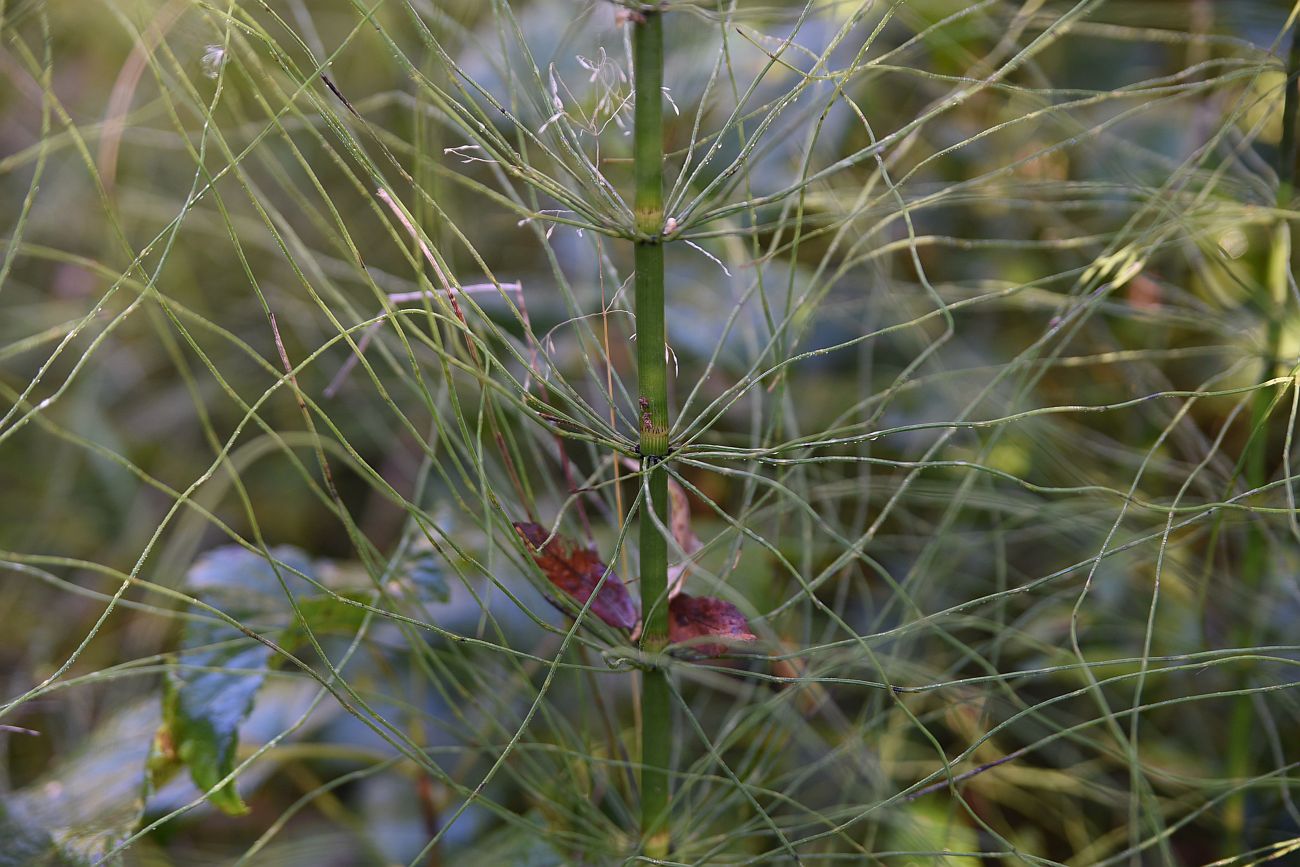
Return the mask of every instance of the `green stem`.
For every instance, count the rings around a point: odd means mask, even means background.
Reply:
[[[1286,87],[1284,98],[1281,139],[1279,146],[1276,169],[1279,179],[1279,187],[1276,201],[1279,208],[1288,208],[1293,194],[1297,155],[1296,117],[1300,106],[1300,100],[1297,100],[1297,80],[1300,76],[1300,40],[1293,31],[1288,61]]]
[[[1266,287],[1260,298],[1261,311],[1268,321],[1264,362],[1260,375],[1260,388],[1253,398],[1249,440],[1246,445],[1245,479],[1248,489],[1256,490],[1267,482],[1268,421],[1276,396],[1274,389],[1264,390],[1263,384],[1276,376],[1291,263],[1291,231],[1289,221],[1282,215],[1274,228]],[[1276,168],[1278,176],[1277,206],[1282,212],[1290,208],[1294,187],[1297,153],[1296,120],[1300,102],[1300,38],[1293,32],[1288,64],[1283,111],[1283,127]],[[1228,777],[1235,779],[1245,778],[1250,772],[1256,737],[1252,730],[1256,724],[1251,695],[1241,695],[1235,700],[1229,723],[1226,761]],[[1264,582],[1268,565],[1267,539],[1257,521],[1252,521],[1247,530],[1242,566],[1242,587],[1248,595],[1258,592]],[[1244,790],[1233,794],[1224,804],[1226,855],[1231,856],[1246,851],[1246,794]],[[1233,630],[1233,643],[1240,648],[1255,645],[1257,630],[1255,621],[1246,621]],[[1250,670],[1247,666],[1241,673],[1247,675]]]
[[[635,213],[638,237],[635,243],[635,292],[638,380],[640,408],[640,449],[648,480],[640,520],[640,580],[643,617],[642,649],[657,653],[667,642],[667,541],[656,525],[668,524],[667,475],[662,463],[668,451],[668,424],[663,245],[663,51],[662,16],[656,11],[645,11],[634,24],[633,47],[635,100],[634,135]],[[641,810],[643,845],[646,856],[661,860],[668,856],[670,838],[669,807],[672,733],[671,704],[667,670],[655,666],[642,674]]]

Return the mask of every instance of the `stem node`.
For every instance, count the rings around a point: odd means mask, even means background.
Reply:
[[[644,9],[634,21],[634,212],[638,234],[635,240],[635,301],[640,418],[639,450],[645,475],[639,522],[641,604],[643,620],[641,651],[657,653],[668,643],[667,540],[658,528],[668,522],[667,474],[662,463],[668,451],[669,418],[666,349],[663,231],[663,50],[662,17],[656,9]],[[641,672],[641,828],[644,855],[661,861],[670,851],[671,824],[669,819],[672,725],[669,673],[659,665]]]

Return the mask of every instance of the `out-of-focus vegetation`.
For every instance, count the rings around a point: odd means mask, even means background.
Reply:
[[[559,0],[0,0],[0,864],[612,864],[639,853],[636,638],[557,596],[511,524],[532,521],[581,542],[635,587],[638,410],[631,276],[630,30],[640,4]],[[1293,5],[1259,0],[854,0],[671,0],[666,4],[667,292],[675,473],[699,550],[679,526],[665,527],[687,593],[734,603],[756,637],[709,661],[684,648],[669,657],[675,703],[671,864],[1244,864],[1300,858],[1300,813],[1292,791],[1300,757],[1300,541],[1294,454],[1300,327],[1292,251],[1295,117],[1286,100]]]

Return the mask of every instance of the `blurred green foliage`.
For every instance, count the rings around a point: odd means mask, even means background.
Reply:
[[[111,851],[133,864],[619,864],[636,850],[635,676],[626,635],[555,611],[508,522],[558,524],[632,577],[625,520],[640,488],[622,464],[637,425],[629,248],[618,221],[630,188],[625,32],[610,1],[0,0],[0,673],[4,703],[0,733],[0,863],[92,863]],[[681,863],[1258,863],[1294,848],[1300,541],[1292,472],[1300,333],[1289,233],[1295,202],[1276,199],[1292,4],[1254,0],[767,2],[668,3],[668,175],[684,242],[667,248],[678,473],[699,539],[686,584],[741,605],[760,639],[756,652],[710,666],[673,662],[679,726],[673,855]],[[188,771],[146,787],[144,768],[162,730]],[[459,284],[463,323],[449,307],[439,271]],[[196,584],[215,557],[238,565]]]

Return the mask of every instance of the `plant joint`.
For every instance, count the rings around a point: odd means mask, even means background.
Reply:
[[[657,244],[662,243],[664,234],[664,219],[662,209],[638,209],[635,214],[635,225],[636,231],[632,238],[636,243],[649,244]]]
[[[640,647],[623,647],[602,651],[602,657],[609,668],[615,671],[625,671],[636,670],[645,672],[660,671],[670,671],[674,661],[672,657],[662,651],[669,643],[665,640],[661,639],[657,648],[648,645]]]

